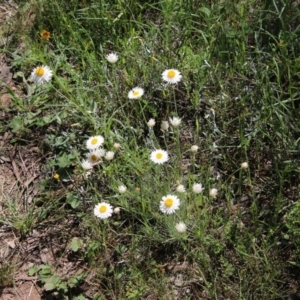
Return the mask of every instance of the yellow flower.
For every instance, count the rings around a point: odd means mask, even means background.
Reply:
[[[56,174],[54,174],[53,178],[57,180],[61,177],[60,176],[57,172]]]
[[[41,39],[44,40],[48,41],[50,37],[50,32],[46,30],[42,30],[40,33]]]

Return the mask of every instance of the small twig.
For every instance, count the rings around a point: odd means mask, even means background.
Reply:
[[[38,278],[38,276],[29,276],[22,275],[18,276],[14,279],[17,280],[21,280],[28,281],[37,280]]]
[[[23,159],[22,158],[20,151],[18,151],[18,153],[19,157],[22,162],[22,170],[25,175],[25,177],[28,172],[28,170],[25,164]]]

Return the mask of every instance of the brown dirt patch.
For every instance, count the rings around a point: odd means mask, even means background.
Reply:
[[[41,299],[41,295],[40,288],[36,285],[35,281],[20,281],[17,285],[17,286],[13,288],[9,288],[4,291],[1,297],[1,299],[6,300],[39,300]]]

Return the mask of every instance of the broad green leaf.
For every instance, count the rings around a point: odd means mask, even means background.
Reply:
[[[54,289],[55,289],[55,285],[53,283],[49,282],[47,282],[44,286],[44,287],[46,291],[50,291]]]
[[[40,268],[36,265],[33,265],[33,266],[29,268],[28,273],[29,276],[32,276],[36,274],[39,269]]]
[[[206,14],[207,17],[209,17],[211,12],[210,11],[208,8],[204,7],[203,7],[199,9],[201,10],[199,11],[201,11]]]
[[[70,165],[71,161],[68,155],[67,154],[63,154],[63,155],[59,157],[57,161],[58,165],[60,168],[64,168]]]
[[[71,193],[68,193],[67,198],[67,203],[71,205],[71,207],[75,209],[76,208],[80,205],[81,201],[77,198],[79,197],[77,197]]]
[[[9,124],[9,126],[12,130],[12,132],[16,132],[20,131],[23,127],[23,119],[19,116],[15,116],[11,121]]]
[[[80,247],[82,243],[81,240],[76,237],[75,236],[72,240],[71,245],[71,249],[75,252],[77,252]]]

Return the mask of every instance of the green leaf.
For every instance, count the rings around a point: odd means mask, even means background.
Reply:
[[[78,275],[69,279],[68,282],[68,286],[72,288],[78,285],[80,282],[81,281],[86,277],[86,274],[84,273],[82,273]]]
[[[75,300],[85,300],[86,299],[85,296],[84,297],[81,293],[80,295],[72,299]]]
[[[38,118],[35,122],[36,125],[40,127],[44,126],[45,124],[45,123],[42,118]]]
[[[66,293],[68,291],[67,284],[65,281],[60,281],[59,285],[58,286],[57,285],[58,289],[62,290]]]
[[[74,287],[78,284],[78,282],[77,278],[70,278],[68,281],[68,283],[69,287],[73,288]]]
[[[81,202],[74,194],[70,193],[68,193],[67,196],[67,203],[70,204],[73,209],[77,208],[79,206]]]
[[[44,287],[46,291],[49,291],[54,289],[58,286],[60,282],[60,278],[56,276],[52,276],[46,280],[45,283]]]
[[[79,238],[75,237],[72,239],[71,245],[71,249],[75,252],[77,252],[80,247],[81,247],[82,243],[82,242]]]
[[[53,120],[53,115],[47,115],[49,116],[44,116],[43,119],[44,123],[47,124],[51,123]]]
[[[55,285],[53,283],[49,282],[45,284],[44,287],[46,291],[49,291],[55,289]]]
[[[40,268],[36,265],[33,265],[33,266],[29,268],[28,273],[29,276],[32,276],[36,274],[39,269]]]
[[[20,71],[16,72],[13,76],[13,78],[15,78],[19,77],[24,78],[24,73]]]
[[[12,130],[12,132],[16,132],[20,131],[23,127],[23,119],[19,116],[15,116],[8,125],[9,125],[9,126]]]
[[[48,279],[52,274],[51,266],[47,265],[40,265],[39,268],[40,269],[39,274],[39,278],[42,282],[46,282]]]
[[[64,153],[63,155],[59,157],[57,161],[58,165],[60,168],[64,168],[70,165],[71,163],[70,157],[66,154]]]
[[[55,145],[54,143],[55,146],[59,146],[63,145],[67,143],[68,139],[67,139],[64,137],[57,137],[55,141]]]
[[[200,8],[200,10],[201,11],[205,14],[206,14],[207,17],[209,17],[211,12],[210,11],[208,8],[204,7]]]

